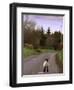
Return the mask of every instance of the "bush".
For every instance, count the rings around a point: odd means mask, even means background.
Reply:
[[[36,49],[36,52],[41,53],[42,51],[40,49]]]
[[[26,43],[25,46],[26,47],[32,49],[33,49],[33,45],[31,44]]]

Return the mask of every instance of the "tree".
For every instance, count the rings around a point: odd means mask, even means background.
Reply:
[[[46,37],[44,33],[43,27],[41,27],[41,32],[40,41],[40,45],[43,49],[45,47],[46,43]]]
[[[32,31],[32,42],[34,49],[36,49],[40,47],[40,31],[36,29],[37,30]]]
[[[25,22],[23,19],[23,31],[24,45],[27,45],[29,47],[33,47],[34,49],[41,48],[49,48],[58,49],[62,49],[63,47],[63,34],[59,31],[60,32],[55,31],[54,33],[51,33],[50,28],[49,26],[46,33],[45,34],[44,29],[42,26],[41,28],[36,26],[36,22],[32,20],[30,20],[28,15],[26,15],[26,17]]]
[[[53,48],[53,39],[49,26],[46,34],[47,39],[46,37],[46,48]]]
[[[31,44],[35,50],[36,49],[39,48],[40,44],[40,38],[41,34],[40,29],[36,28],[35,29],[36,23],[37,22],[30,20],[29,20],[28,16],[26,16],[26,20],[23,22],[23,26],[24,36],[24,44]]]
[[[62,35],[60,31],[59,32],[55,31],[57,32],[54,32],[53,36],[54,40],[53,46],[55,50],[58,49],[59,49],[61,41],[61,37]]]
[[[50,27],[48,27],[47,35],[50,35]]]
[[[33,36],[33,32],[35,28],[36,23],[34,21],[30,21],[28,16],[27,14],[25,21],[23,19],[23,26],[24,38],[24,45],[25,43],[32,44],[32,42],[33,40],[32,41],[33,37],[32,34]]]

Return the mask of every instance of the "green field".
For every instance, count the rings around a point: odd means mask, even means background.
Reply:
[[[23,48],[24,57],[27,57],[33,55],[38,55],[42,53],[49,52],[53,52],[55,50],[45,49],[35,49],[27,48]]]

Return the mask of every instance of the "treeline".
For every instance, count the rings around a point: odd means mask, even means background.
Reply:
[[[36,22],[32,21],[26,19],[23,23],[23,29],[24,33],[23,31],[24,35],[24,46],[36,49],[41,48],[53,49],[58,50],[59,49],[60,51],[63,47],[63,34],[59,31],[60,32],[55,31],[54,33],[51,33],[51,29],[49,26],[47,32],[43,32],[45,31],[43,27],[38,28],[40,27],[36,27]]]

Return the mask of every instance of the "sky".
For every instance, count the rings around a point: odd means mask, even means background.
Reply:
[[[63,33],[64,32],[63,27],[63,17],[65,16],[57,15],[47,15],[49,16],[43,15],[28,15],[28,19],[33,21],[36,22],[36,27],[43,27],[45,32],[49,29],[47,28],[50,27],[51,32],[59,31]],[[24,22],[25,20],[27,15],[24,14],[24,18],[23,16]]]

